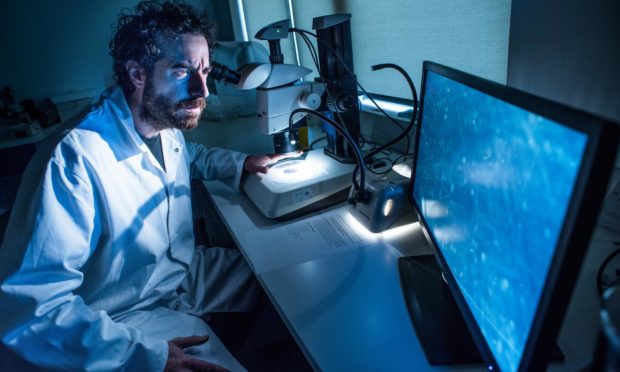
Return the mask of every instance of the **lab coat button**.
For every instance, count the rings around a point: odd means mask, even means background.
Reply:
[[[179,152],[179,148],[177,146],[175,149],[174,147],[174,152]]]

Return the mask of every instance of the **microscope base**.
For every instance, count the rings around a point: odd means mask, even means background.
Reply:
[[[318,209],[316,208],[306,208],[312,205],[326,207],[326,203],[320,204],[326,199],[335,203],[341,201],[337,195],[346,195],[341,191],[348,190],[351,186],[352,174],[355,164],[343,164],[325,155],[322,149],[308,151],[305,160],[292,159],[281,162],[271,166],[267,174],[248,174],[241,187],[249,198],[266,217],[277,219],[286,219],[296,217],[300,214],[292,213],[303,209],[309,213]]]

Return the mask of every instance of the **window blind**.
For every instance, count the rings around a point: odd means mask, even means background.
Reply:
[[[395,63],[404,68],[411,76],[419,90],[423,60],[431,60],[505,84],[507,73],[508,47],[511,0],[387,0],[381,1],[359,0],[342,1],[326,0],[290,0],[295,27],[312,31],[312,19],[317,16],[339,13],[350,13],[354,69],[359,81],[369,92],[394,97],[410,99],[411,95],[404,79],[397,72],[387,69],[375,72],[371,71],[371,66],[380,63]],[[289,17],[289,0],[244,0],[244,7],[247,25],[250,38],[264,25]],[[301,64],[316,71],[312,60],[303,41],[297,36]],[[286,63],[295,63],[292,34],[287,41],[281,44]]]

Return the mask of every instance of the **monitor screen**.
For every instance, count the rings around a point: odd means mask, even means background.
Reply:
[[[493,364],[506,372],[521,369],[528,342],[532,342],[533,328],[545,302],[543,298],[563,235],[567,233],[566,221],[577,190],[583,189],[578,183],[586,162],[592,139],[589,131],[558,121],[525,107],[523,99],[517,104],[511,103],[509,94],[494,94],[502,91],[501,86],[430,63],[425,63],[421,112],[413,177],[412,198],[426,232],[435,247],[441,268],[447,278],[459,306],[477,343],[483,345]]]

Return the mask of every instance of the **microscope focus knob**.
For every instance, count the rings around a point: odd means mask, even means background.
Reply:
[[[313,110],[317,110],[321,103],[321,99],[319,94],[311,92],[305,92],[300,96],[299,103],[302,108],[307,108]]]
[[[335,97],[330,95],[327,100],[327,105],[331,112],[346,112],[354,108],[358,101],[351,95],[345,92]]]

